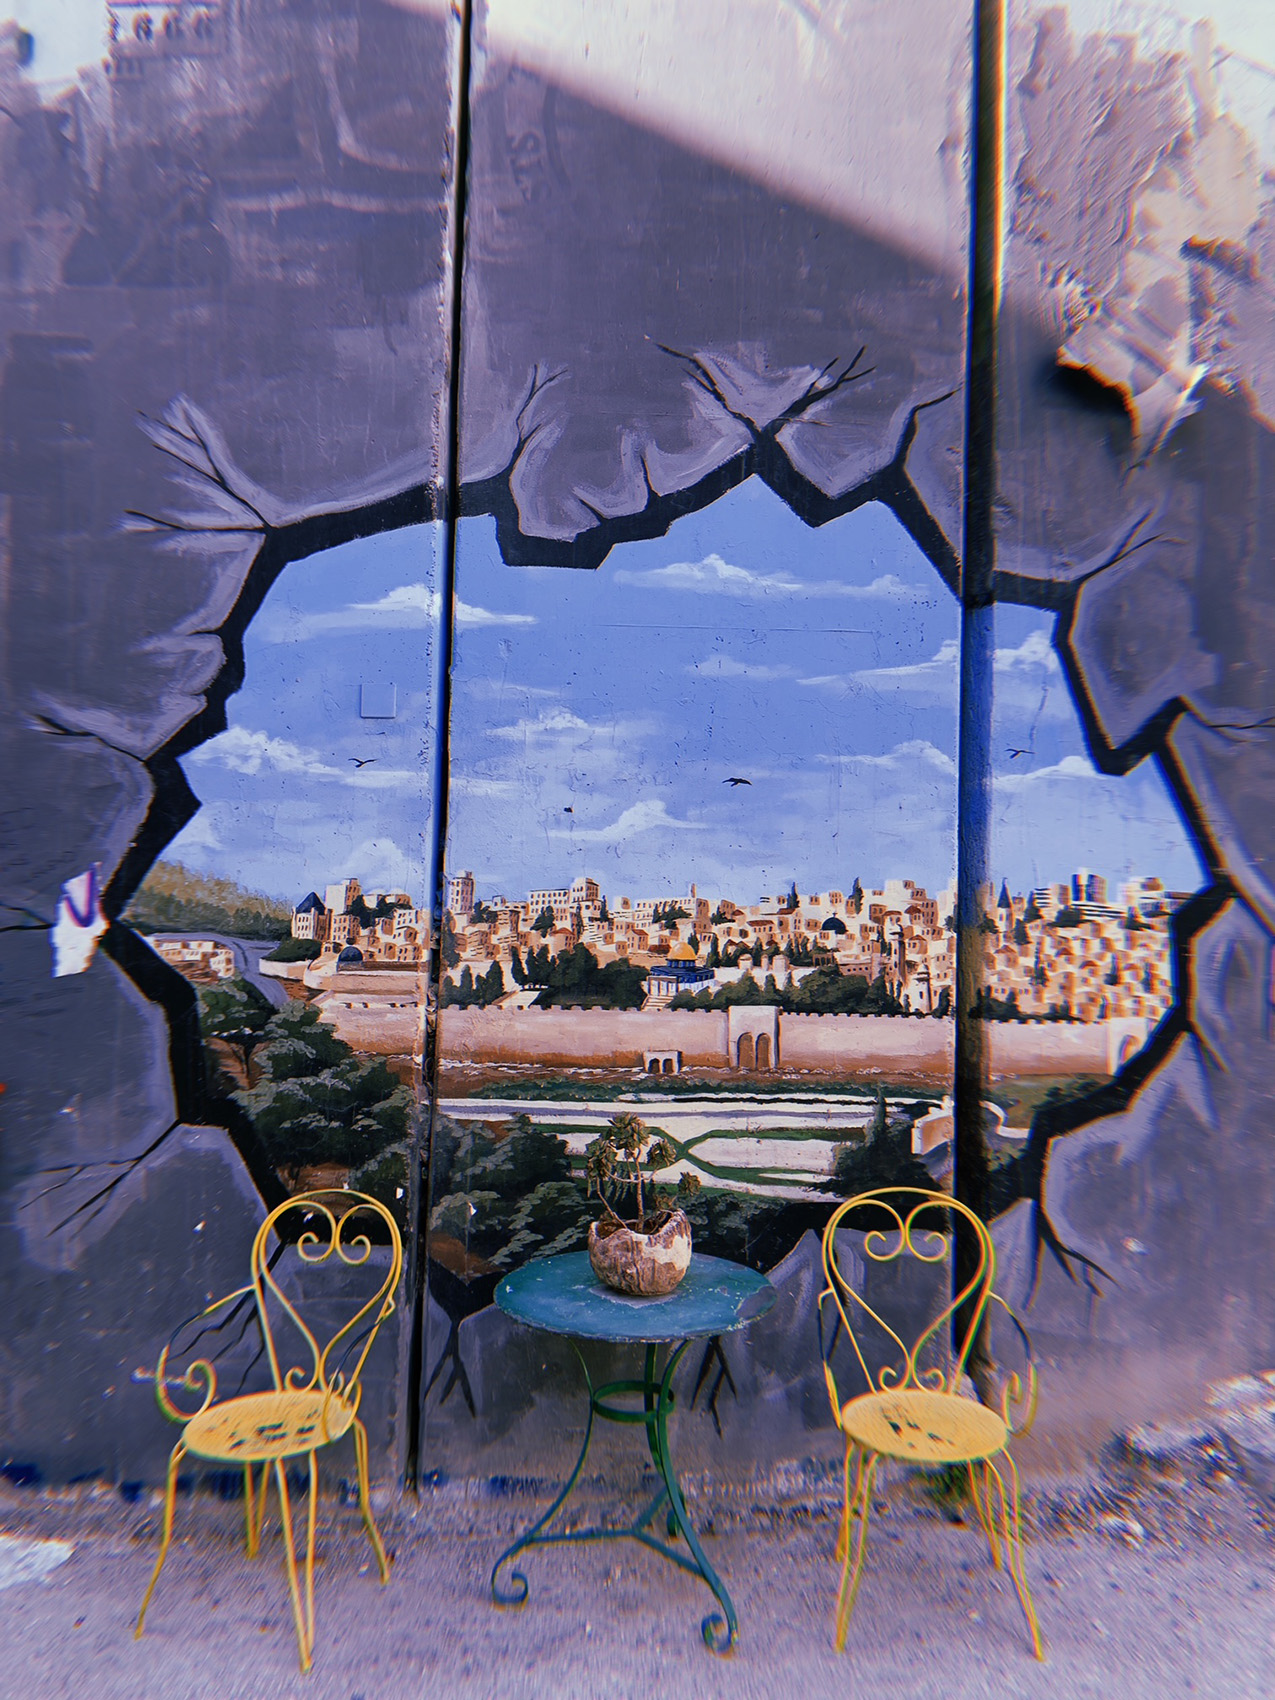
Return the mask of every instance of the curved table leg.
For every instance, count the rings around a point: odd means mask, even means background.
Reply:
[[[533,1547],[632,1538],[707,1583],[722,1609],[705,1616],[700,1627],[705,1644],[717,1654],[729,1651],[738,1635],[738,1619],[728,1592],[706,1556],[692,1526],[672,1461],[668,1433],[668,1418],[675,1405],[672,1378],[689,1342],[685,1342],[670,1353],[662,1374],[658,1369],[656,1344],[647,1344],[644,1378],[594,1386],[577,1347],[589,1397],[589,1408],[581,1449],[568,1479],[546,1512],[499,1557],[492,1569],[490,1585],[494,1602],[502,1606],[522,1606],[529,1596],[529,1582],[520,1570],[510,1572],[507,1585],[501,1583],[500,1572],[516,1555]],[[645,1427],[648,1448],[661,1484],[651,1501],[630,1525],[593,1527],[551,1534],[549,1527],[578,1483],[589,1448],[595,1418]],[[690,1555],[675,1549],[650,1531],[650,1525],[661,1510],[665,1511],[669,1540],[681,1537]],[[641,1396],[641,1409],[626,1409],[610,1403],[611,1399]]]
[[[519,1553],[532,1546],[570,1537],[543,1537],[543,1532],[572,1492],[581,1473],[590,1444],[595,1408],[595,1394],[585,1361],[577,1349],[589,1396],[589,1406],[583,1440],[576,1462],[563,1488],[543,1516],[499,1557],[492,1569],[490,1583],[493,1600],[496,1605],[518,1607],[525,1603],[529,1594],[529,1584],[525,1575],[516,1569],[510,1573],[511,1589],[503,1591],[497,1575],[503,1567]]]
[[[646,1396],[648,1445],[654,1462],[662,1477],[669,1504],[668,1531],[671,1536],[680,1532],[695,1560],[696,1568],[719,1602],[723,1611],[706,1615],[702,1621],[701,1632],[706,1645],[713,1652],[723,1654],[731,1649],[738,1634],[738,1619],[729,1594],[704,1552],[688,1517],[684,1500],[671,1459],[667,1428],[668,1415],[673,1406],[672,1376],[688,1343],[684,1343],[668,1358],[662,1378],[656,1382],[656,1348],[648,1344],[646,1360],[646,1383],[655,1392]]]

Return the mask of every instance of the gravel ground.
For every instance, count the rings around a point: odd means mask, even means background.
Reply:
[[[743,1627],[735,1652],[719,1659],[704,1650],[697,1627],[711,1600],[704,1586],[630,1543],[544,1550],[525,1560],[532,1595],[520,1611],[490,1605],[486,1577],[495,1556],[535,1514],[534,1502],[493,1498],[481,1485],[440,1489],[413,1510],[386,1510],[380,1519],[396,1561],[390,1586],[377,1587],[354,1510],[324,1502],[317,1586],[318,1642],[314,1672],[299,1676],[276,1527],[261,1561],[248,1563],[239,1540],[239,1508],[202,1495],[180,1501],[176,1539],[141,1642],[132,1641],[132,1623],[156,1550],[155,1504],[125,1505],[104,1490],[57,1497],[13,1492],[0,1504],[0,1529],[13,1536],[74,1541],[73,1555],[45,1578],[0,1589],[4,1700],[406,1700],[406,1696],[618,1700],[855,1696],[1086,1700],[1269,1695],[1275,1666],[1275,1534],[1263,1508],[1224,1461],[1204,1450],[1183,1468],[1155,1469],[1116,1460],[1091,1481],[1032,1499],[1026,1566],[1047,1643],[1047,1663],[1036,1665],[1007,1579],[991,1571],[979,1532],[906,1481],[892,1482],[881,1505],[846,1655],[832,1654],[834,1507],[699,1501],[694,1513],[710,1557],[731,1588]]]

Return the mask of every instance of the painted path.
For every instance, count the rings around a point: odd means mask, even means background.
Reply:
[[[622,1110],[635,1110],[650,1127],[659,1129],[678,1153],[678,1163],[658,1173],[658,1179],[669,1184],[688,1171],[711,1187],[773,1197],[830,1200],[837,1196],[826,1189],[839,1142],[862,1135],[873,1115],[875,1102],[863,1097],[746,1097],[728,1095],[682,1098],[636,1094],[628,1099],[592,1103],[569,1100],[444,1099],[439,1107],[454,1120],[504,1121],[523,1114],[562,1137],[572,1157],[582,1157],[589,1142]],[[888,1111],[917,1100],[910,1098],[887,1100]]]

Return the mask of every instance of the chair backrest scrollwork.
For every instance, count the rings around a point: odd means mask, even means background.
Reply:
[[[328,1189],[293,1196],[270,1212],[257,1231],[251,1250],[249,1283],[211,1304],[195,1321],[201,1321],[240,1301],[253,1302],[276,1391],[308,1391],[336,1397],[358,1408],[361,1375],[381,1325],[393,1312],[403,1264],[402,1236],[389,1209],[374,1197],[345,1189]],[[302,1265],[315,1268],[330,1262],[356,1270],[371,1263],[374,1243],[369,1232],[373,1219],[383,1225],[389,1245],[389,1262],[376,1288],[322,1346],[279,1279],[284,1255],[293,1250]],[[203,1392],[202,1412],[215,1401],[217,1379],[214,1364],[206,1357],[193,1360],[175,1382],[166,1375],[173,1339],[162,1351],[155,1375],[156,1396],[163,1412],[174,1421],[185,1422],[200,1412],[181,1410],[169,1397],[170,1387]],[[301,1347],[302,1363],[289,1364],[277,1333],[278,1322],[285,1318]],[[284,1222],[299,1229],[295,1238],[279,1229]]]
[[[994,1291],[996,1264],[994,1243],[987,1225],[967,1206],[949,1194],[910,1187],[886,1187],[854,1196],[840,1205],[826,1225],[821,1246],[826,1286],[817,1301],[824,1372],[835,1419],[840,1423],[841,1403],[830,1363],[831,1345],[824,1351],[823,1320],[825,1302],[832,1300],[870,1392],[898,1391],[913,1388],[955,1394],[969,1366],[975,1343],[992,1306],[1009,1319],[1025,1350],[1028,1369],[1026,1383],[1016,1371],[1004,1380],[1001,1399],[1002,1415],[1013,1432],[1024,1433],[1035,1413],[1036,1375],[1027,1334],[1004,1300]],[[874,1309],[840,1265],[837,1234],[856,1214],[865,1224],[860,1254],[871,1263],[887,1264],[907,1256],[929,1265],[943,1262],[949,1253],[953,1231],[959,1221],[968,1227],[976,1252],[968,1279],[910,1346]],[[893,1345],[890,1360],[873,1375],[859,1335],[868,1323]],[[1010,1408],[1027,1409],[1023,1421],[1011,1423]],[[922,1358],[929,1352],[947,1360],[922,1367]],[[947,1353],[954,1318],[958,1331]]]
[[[255,1236],[251,1257],[252,1280],[264,1341],[276,1389],[331,1392],[356,1401],[358,1381],[381,1324],[395,1310],[394,1296],[402,1270],[401,1236],[389,1210],[377,1200],[365,1194],[339,1189],[296,1195],[270,1213]],[[372,1243],[366,1231],[350,1233],[351,1224],[370,1215],[380,1219],[389,1231],[391,1255],[388,1269],[378,1287],[322,1348],[277,1279],[277,1266],[267,1253],[271,1236],[279,1236],[279,1223],[298,1212],[302,1226],[294,1248],[302,1265],[321,1266],[333,1258],[350,1269],[364,1266],[372,1255]],[[274,1300],[304,1340],[311,1362],[282,1370],[270,1314],[270,1299]],[[344,1364],[351,1350],[359,1352],[351,1369]]]

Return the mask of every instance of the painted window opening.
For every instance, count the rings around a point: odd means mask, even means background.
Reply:
[[[425,1206],[435,1298],[486,1304],[495,1278],[527,1257],[584,1243],[583,1147],[621,1102],[641,1104],[679,1154],[665,1181],[694,1180],[700,1243],[761,1265],[777,1260],[837,1195],[876,1178],[950,1181],[957,605],[889,511],[875,504],[811,531],[765,485],[752,481],[652,543],[620,545],[593,574],[505,565],[489,519],[461,523],[439,1083],[444,1112]],[[406,1212],[413,1073],[429,944],[426,880],[435,529],[414,527],[341,546],[280,577],[248,630],[245,685],[228,703],[228,729],[186,759],[203,807],[148,878],[128,914],[196,986],[212,1087],[248,1117],[284,1187],[348,1181]],[[1019,1160],[1036,1110],[1091,1093],[1136,1058],[1173,1002],[1171,917],[1199,881],[1187,834],[1150,766],[1121,781],[1093,769],[1051,640],[1051,616],[1002,607],[995,664],[994,861],[1002,873],[986,897],[987,970],[977,1014],[993,1026],[987,1121],[996,1209],[1022,1194]]]

